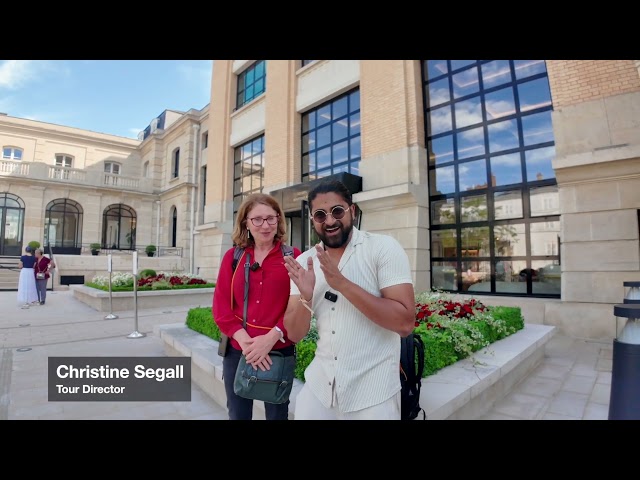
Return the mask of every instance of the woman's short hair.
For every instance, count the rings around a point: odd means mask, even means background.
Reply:
[[[41,254],[42,255],[44,255],[44,249],[42,247],[38,247],[40,248],[35,249],[35,252],[37,252]]]
[[[265,205],[274,209],[278,215],[277,231],[274,237],[276,241],[281,241],[286,234],[286,227],[284,215],[281,207],[275,198],[267,194],[260,193],[256,193],[248,196],[243,202],[238,210],[232,235],[233,244],[244,248],[254,244],[254,239],[248,237],[247,221],[247,217],[249,213],[256,205],[261,204]]]

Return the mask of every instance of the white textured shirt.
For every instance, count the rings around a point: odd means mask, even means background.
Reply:
[[[299,256],[296,260],[306,268],[308,256],[314,257],[314,268],[316,280],[312,303],[316,318],[319,337],[314,358],[305,372],[305,382],[327,409],[332,406],[334,382],[339,411],[345,412],[357,411],[386,401],[400,390],[399,366],[401,345],[399,334],[378,325],[370,320],[339,293],[331,289],[326,281],[313,247]],[[390,236],[360,231],[354,227],[352,237],[341,258],[338,268],[346,278],[376,297],[381,297],[380,289],[400,284],[412,284],[410,265],[406,253],[397,240]],[[335,303],[323,297],[328,290],[339,295]],[[291,280],[291,295],[301,295],[297,286]]]

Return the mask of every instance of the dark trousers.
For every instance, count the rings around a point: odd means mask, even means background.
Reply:
[[[241,351],[236,349],[229,345],[227,354],[223,359],[223,378],[227,399],[227,406],[230,420],[252,420],[253,410],[253,400],[244,398],[239,396],[234,393],[234,380],[237,368],[242,355]],[[265,407],[265,416],[266,420],[288,420],[289,401],[282,404],[278,404],[264,403]],[[286,348],[281,351],[286,355],[285,350],[289,350]],[[292,353],[293,355],[293,347],[291,347]]]
[[[36,289],[38,293],[38,297],[40,302],[45,302],[46,300],[46,295],[47,285],[48,279],[44,278],[46,279],[36,279]]]

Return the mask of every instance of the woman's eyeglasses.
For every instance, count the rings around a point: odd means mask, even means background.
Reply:
[[[343,218],[346,212],[345,208],[339,205],[333,207],[329,213],[321,209],[315,211],[312,216],[313,220],[317,223],[322,224],[326,221],[328,215],[331,215],[335,220],[339,220]]]
[[[277,224],[279,215],[275,215],[277,216],[269,216],[265,218],[259,217],[254,217],[247,220],[250,220],[254,226],[258,227],[262,226],[263,222],[266,221],[268,225],[272,226]]]

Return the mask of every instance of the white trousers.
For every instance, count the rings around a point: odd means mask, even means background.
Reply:
[[[306,383],[295,398],[295,411],[294,416],[295,420],[400,420],[401,416],[401,410],[400,406],[401,396],[400,391],[389,399],[377,405],[353,412],[343,413],[338,408],[338,402],[334,396],[333,407],[327,408],[318,400]]]

